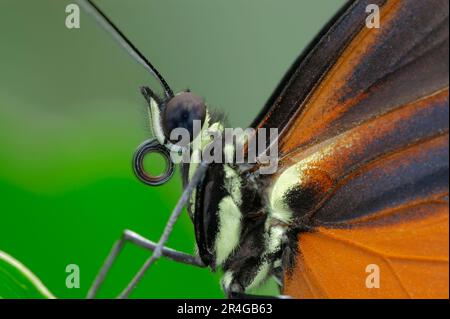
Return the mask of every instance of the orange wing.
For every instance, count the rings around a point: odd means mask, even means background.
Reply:
[[[448,262],[449,240],[448,202],[438,198],[398,210],[394,214],[409,213],[426,214],[434,212],[426,218],[413,219],[376,227],[362,226],[350,230],[319,227],[316,232],[301,234],[299,240],[299,254],[296,268],[286,282],[285,293],[300,298],[449,298],[449,267]]]
[[[352,1],[325,28],[292,66],[252,125],[256,128],[278,128],[280,135],[279,140],[280,156],[285,156],[295,150],[308,148],[353,128],[366,121],[373,119],[404,105],[421,99],[448,87],[449,47],[448,32],[448,18],[449,4],[448,0],[412,1],[392,0],[362,0]],[[367,14],[366,9],[371,3],[380,7],[380,28],[366,28]]]
[[[297,111],[286,127],[282,129],[280,144],[281,154],[286,154],[296,149],[311,146],[350,129],[364,122],[393,110],[403,105],[423,98],[448,87],[448,1],[410,1],[390,0],[380,10],[380,29],[369,29],[363,26],[359,33],[355,36],[307,99],[298,106]]]
[[[286,197],[287,204],[294,212],[299,234],[291,243],[290,252],[294,252],[285,264],[285,294],[300,298],[324,297],[339,298],[449,298],[448,193],[448,1],[381,0],[377,1],[356,1],[346,8],[295,67],[266,108],[256,127],[278,127],[280,131],[280,173],[268,178],[274,181],[287,168],[297,164],[299,175],[298,183]],[[365,8],[370,2],[380,5],[380,29],[365,27]]]
[[[300,232],[291,250],[296,252],[295,262],[286,267],[285,294],[300,298],[326,297],[337,298],[449,298],[449,273],[448,256],[449,252],[448,197],[448,89],[438,94],[408,105],[368,122],[310,149],[293,153],[282,162],[283,166],[297,165],[300,173],[298,187],[286,196],[292,200],[286,202],[296,214],[297,222],[301,229],[308,228],[309,232]],[[365,270],[375,264],[380,284],[379,288],[368,288],[365,283],[371,278]]]

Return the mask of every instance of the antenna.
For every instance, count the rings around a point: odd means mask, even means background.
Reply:
[[[164,91],[167,98],[170,98],[174,96],[173,92],[165,80],[157,70],[147,59],[131,42],[118,28],[91,0],[75,0],[83,9],[94,18],[101,27],[112,36],[115,41],[127,51],[130,56],[139,63],[153,75],[158,81],[162,87]]]

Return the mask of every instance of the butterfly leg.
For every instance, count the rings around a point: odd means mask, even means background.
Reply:
[[[135,244],[140,247],[147,249],[153,252],[156,248],[158,244],[130,230],[125,230],[120,238],[114,245],[89,291],[87,296],[88,300],[94,298],[97,292],[110,269],[122,250],[125,244],[128,242]],[[205,267],[205,266],[200,259],[199,256],[195,256],[182,252],[167,247],[163,247],[161,252],[163,256],[175,261],[182,263],[199,267]]]
[[[192,261],[194,257],[188,258],[189,255],[164,247],[183,208],[197,185],[203,177],[209,165],[207,162],[202,161],[193,176],[189,183],[184,190],[174,209],[171,214],[162,234],[157,244],[146,239],[141,236],[135,236],[137,233],[125,232],[121,239],[114,245],[112,250],[88,293],[88,298],[93,298],[104,279],[112,264],[119,254],[123,247],[126,241],[131,241],[145,248],[149,249],[154,253],[147,260],[120,295],[119,298],[126,298],[136,286],[150,266],[159,258],[166,255],[172,259],[181,262]],[[198,265],[205,266],[198,260],[191,265]]]

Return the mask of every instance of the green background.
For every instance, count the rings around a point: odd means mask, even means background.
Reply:
[[[58,298],[83,298],[111,246],[126,227],[156,241],[181,191],[181,184],[178,174],[165,186],[151,188],[138,182],[131,171],[131,156],[136,146],[151,136],[145,102],[138,89],[143,83],[157,88],[155,81],[137,64],[88,16],[81,12],[81,29],[67,29],[65,7],[71,1],[51,0],[0,0],[0,248],[28,266]],[[134,0],[98,0],[98,4],[162,73],[175,91],[189,88],[205,98],[209,106],[226,112],[231,126],[247,126],[263,105],[290,64],[342,4],[344,0],[309,1],[287,0],[223,0],[156,1]],[[220,274],[161,259],[149,272],[131,296],[135,298],[208,298],[223,297],[219,283]],[[101,290],[98,297],[115,297],[138,269],[150,253],[128,245]],[[184,213],[169,241],[169,246],[192,253],[194,245],[193,226]],[[77,264],[80,268],[81,288],[68,290],[65,285],[67,264]],[[267,286],[264,292],[273,292],[273,288]]]

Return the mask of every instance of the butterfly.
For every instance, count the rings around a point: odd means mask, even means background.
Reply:
[[[148,103],[155,139],[144,142],[134,154],[134,169],[140,181],[153,186],[165,183],[173,175],[174,163],[172,154],[189,150],[189,161],[180,163],[184,190],[158,242],[153,242],[131,231],[125,231],[123,237],[113,248],[87,297],[94,297],[105,276],[126,241],[130,241],[154,252],[119,297],[127,297],[151,265],[162,256],[187,264],[223,270],[222,287],[228,297],[247,297],[248,291],[273,277],[279,281],[281,294],[295,298],[449,298],[448,151],[448,84],[449,80],[448,1],[392,0],[350,1],[342,8],[294,63],[250,127],[256,130],[243,141],[244,158],[249,158],[252,142],[262,140],[257,149],[258,158],[277,145],[277,170],[268,174],[261,173],[265,164],[259,161],[242,163],[236,161],[237,148],[224,143],[218,150],[234,160],[206,162],[202,156],[210,143],[194,143],[199,137],[215,135],[220,141],[225,131],[223,121],[208,110],[202,98],[190,91],[175,94],[161,75],[91,0],[78,2],[139,62],[160,82],[165,94],[160,97],[147,86],[140,89]],[[184,205],[193,221],[198,253],[190,255],[164,246]],[[144,171],[143,158],[150,152],[159,152],[166,160],[169,168],[160,176],[152,176]],[[170,133],[179,127],[189,132],[190,139],[181,147]],[[263,138],[272,127],[278,132],[275,140]],[[200,122],[200,129],[194,132],[195,121]],[[376,13],[376,24],[372,20],[371,9]]]

